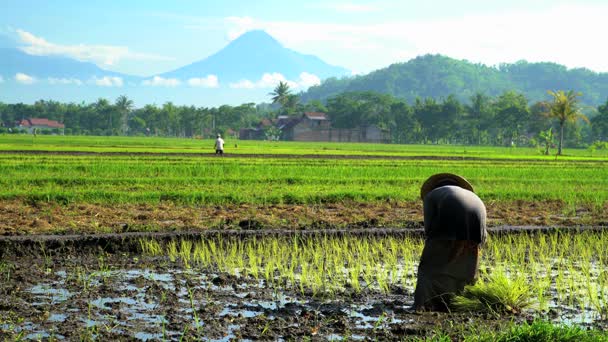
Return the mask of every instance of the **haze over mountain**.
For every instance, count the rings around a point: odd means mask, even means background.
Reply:
[[[346,69],[341,67],[329,65],[316,56],[303,54],[284,47],[270,35],[260,30],[254,30],[243,34],[218,52],[204,59],[161,75],[167,78],[187,79],[209,75],[216,75],[221,82],[236,82],[242,80],[248,80],[255,81],[265,74],[279,73],[289,80],[297,80],[302,73],[308,73],[323,79],[328,77],[349,75],[351,73]]]
[[[59,56],[40,56],[28,54],[20,49],[18,43],[5,36],[0,35],[0,74],[8,78],[19,74],[31,77],[33,79],[39,79],[52,78],[51,82],[59,80],[68,80],[84,82],[90,79],[106,77],[121,77],[123,80],[128,79],[137,79],[137,77],[118,73],[101,69],[93,63],[87,62],[82,62],[71,58]]]
[[[54,55],[41,56],[29,54],[10,38],[0,35],[0,87],[5,88],[0,94],[0,101],[11,102],[33,102],[39,99],[50,99],[68,102],[93,101],[100,97],[114,98],[122,94],[134,99],[136,104],[159,103],[170,101],[183,104],[209,105],[234,104],[267,101],[267,93],[280,81],[288,82],[293,90],[302,91],[328,77],[349,75],[349,71],[345,68],[329,65],[316,56],[303,54],[286,48],[264,31],[250,31],[232,41],[225,47],[209,57],[172,71],[148,77],[139,77],[107,71],[92,63]]]

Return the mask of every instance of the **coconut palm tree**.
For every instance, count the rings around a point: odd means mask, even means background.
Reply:
[[[270,96],[272,96],[272,103],[279,103],[283,108],[288,103],[290,95],[291,95],[291,91],[287,82],[280,81],[279,83],[273,91],[273,92],[269,93]]]
[[[565,93],[562,89],[558,91],[549,91],[548,93],[553,96],[553,100],[549,105],[549,116],[556,118],[558,120],[560,128],[560,136],[558,148],[558,155],[562,155],[562,151],[564,132],[564,127],[566,122],[574,122],[578,119],[582,119],[587,122],[589,122],[588,118],[580,112],[580,109],[578,103],[578,97],[582,95],[581,93],[576,93],[571,90]]]
[[[124,95],[120,95],[115,101],[115,105],[120,114],[121,120],[121,126],[122,134],[126,134],[128,127],[128,118],[129,114],[133,108],[133,101],[129,99]]]

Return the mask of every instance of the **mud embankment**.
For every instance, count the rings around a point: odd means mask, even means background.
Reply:
[[[0,257],[7,256],[33,256],[42,253],[51,253],[55,254],[72,253],[83,254],[99,252],[114,253],[127,253],[140,251],[140,239],[153,239],[163,243],[174,239],[227,238],[242,238],[282,236],[319,237],[363,236],[376,237],[402,237],[406,236],[424,238],[424,229],[418,228],[413,229],[395,228],[353,228],[351,229],[314,229],[304,230],[282,229],[228,230],[185,231],[165,232],[137,232],[98,234],[42,235],[14,236],[0,236]],[[490,236],[495,236],[507,234],[539,234],[564,231],[565,232],[600,231],[608,229],[608,227],[600,226],[562,227],[538,226],[499,226],[487,228]]]

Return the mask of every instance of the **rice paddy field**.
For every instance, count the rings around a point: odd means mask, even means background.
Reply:
[[[228,141],[224,157],[212,155],[212,140],[106,137],[15,136],[0,135],[0,312],[0,340],[286,340],[517,340],[527,335],[546,340],[607,340],[608,318],[608,156],[605,151],[565,150],[565,156],[543,156],[536,149],[459,146],[434,146]],[[453,172],[468,178],[487,207],[491,237],[483,248],[479,282],[458,297],[452,313],[422,313],[411,310],[418,260],[423,246],[420,186],[428,176],[440,172]]]

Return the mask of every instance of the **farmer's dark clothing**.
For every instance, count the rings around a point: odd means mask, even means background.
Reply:
[[[453,295],[462,292],[464,286],[475,282],[478,269],[479,245],[486,241],[486,210],[482,201],[472,192],[456,186],[442,186],[431,191],[424,197],[424,219],[426,239],[418,270],[418,276],[414,301],[415,309],[438,310],[444,311],[448,309],[449,303]]]
[[[449,185],[440,187],[433,190],[425,196],[423,205],[425,233],[427,240],[431,239],[440,240],[471,240],[480,243],[485,242],[486,236],[486,210],[485,206],[478,196],[472,192],[456,186]]]

